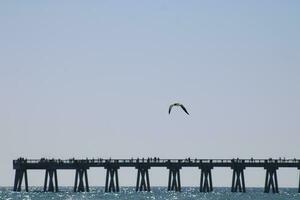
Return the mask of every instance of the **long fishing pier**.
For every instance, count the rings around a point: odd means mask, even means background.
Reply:
[[[118,170],[122,167],[131,167],[137,169],[136,191],[151,191],[150,183],[149,170],[154,167],[161,167],[165,168],[169,171],[168,180],[168,191],[172,191],[181,192],[180,170],[184,167],[196,167],[201,171],[200,176],[200,181],[199,192],[209,192],[213,191],[212,173],[212,169],[216,167],[231,168],[233,173],[232,177],[231,192],[246,192],[244,170],[247,168],[263,168],[266,172],[264,188],[265,194],[270,192],[279,193],[278,187],[277,170],[280,168],[295,168],[300,169],[300,159],[294,159],[226,159],[161,159],[157,158],[137,159],[72,159],[65,160],[55,159],[28,159],[20,158],[13,161],[13,169],[15,170],[14,191],[21,191],[23,179],[24,176],[25,189],[28,193],[28,181],[27,170],[45,170],[44,191],[55,192],[59,191],[58,184],[57,170],[75,170],[74,192],[89,192],[88,173],[88,169],[93,167],[104,168],[106,171],[105,192],[119,192],[119,183]],[[299,180],[298,192],[300,193],[300,175]]]

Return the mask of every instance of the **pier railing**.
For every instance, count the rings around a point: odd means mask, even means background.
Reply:
[[[30,159],[20,158],[13,161],[13,165],[17,165],[21,163],[35,164],[46,163],[67,164],[82,163],[97,164],[101,165],[108,162],[111,163],[118,163],[120,164],[125,163],[129,164],[142,163],[148,163],[153,164],[160,163],[158,164],[177,163],[181,163],[185,164],[196,163],[201,164],[201,163],[224,164],[231,164],[232,162],[239,163],[243,163],[249,166],[253,164],[273,163],[282,164],[290,164],[295,165],[300,164],[300,159],[271,159],[273,158],[267,159],[188,159],[190,158],[184,159],[160,159],[146,158],[138,159],[140,158],[134,159],[105,159],[101,158],[93,159],[41,159]]]

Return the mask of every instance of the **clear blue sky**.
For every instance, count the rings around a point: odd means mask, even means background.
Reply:
[[[31,158],[49,157],[64,158],[106,157],[121,158],[148,156],[166,158],[233,158],[266,158],[273,157],[300,158],[300,36],[300,1],[269,1],[71,1],[0,1],[0,137],[0,185],[13,185],[12,160],[20,156]],[[298,170],[279,170],[279,186],[296,186],[298,182]],[[260,169],[248,169],[246,173],[246,186],[262,186],[264,182],[264,171]],[[217,169],[213,171],[214,185],[230,186],[231,174],[230,169]],[[167,185],[167,169],[152,169],[150,173],[152,185]],[[182,184],[199,186],[199,171],[184,169],[182,173]],[[136,172],[132,169],[121,169],[120,174],[120,185],[134,185]],[[104,185],[104,170],[94,169],[89,174],[92,185]],[[176,110],[169,116],[167,112],[169,104],[178,101],[184,103],[191,115],[187,116],[180,110]],[[65,185],[73,185],[74,172],[59,172],[59,183]],[[43,185],[43,172],[29,172],[30,185]]]

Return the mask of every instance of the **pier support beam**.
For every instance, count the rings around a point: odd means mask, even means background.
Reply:
[[[16,169],[15,171],[15,175],[14,186],[13,190],[16,191],[20,192],[22,188],[21,189],[22,185],[23,177],[24,175],[25,183],[25,191],[28,192],[28,183],[27,170],[25,169]]]
[[[209,165],[202,165],[204,166],[200,166],[199,169],[201,169],[200,186],[200,192],[212,192],[213,190],[212,178],[211,171],[213,168],[213,166]]]
[[[105,192],[119,192],[119,187],[118,172],[119,166],[115,165],[109,165],[105,167],[106,171],[106,177],[105,188]]]
[[[87,168],[77,168],[76,171],[75,175],[74,192],[89,192],[89,185],[88,181]]]
[[[137,175],[136,190],[137,191],[145,191],[150,192],[150,188],[149,173],[150,166],[142,165],[141,166],[137,166],[136,169],[138,169]]]
[[[231,168],[233,169],[233,173],[232,182],[231,192],[241,192],[245,193],[246,191],[245,187],[244,170],[246,168],[242,167],[233,167],[235,168]]]
[[[48,191],[49,192],[58,192],[58,187],[57,170],[55,169],[46,169],[45,175],[44,186],[44,192]],[[54,178],[54,182],[53,180]]]
[[[167,167],[169,170],[168,188],[168,191],[172,191],[181,192],[181,188],[180,173],[181,166],[177,165],[179,166],[174,165],[176,166],[171,166]]]
[[[272,192],[274,193],[278,193],[279,192],[278,188],[277,171],[278,167],[272,166],[268,166],[264,168],[266,169],[266,175],[264,191],[265,193],[269,193],[271,188],[272,188]]]

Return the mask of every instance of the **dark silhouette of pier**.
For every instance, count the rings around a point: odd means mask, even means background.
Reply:
[[[169,171],[168,184],[167,190],[181,192],[180,170],[184,167],[196,167],[201,171],[200,176],[199,192],[209,192],[213,191],[212,170],[216,167],[231,168],[233,173],[232,177],[231,192],[246,192],[245,179],[244,172],[246,168],[261,168],[265,169],[266,173],[264,188],[265,193],[273,192],[274,193],[279,193],[278,186],[277,172],[279,168],[295,168],[300,169],[300,159],[294,159],[220,159],[161,159],[157,158],[139,159],[72,159],[65,160],[57,159],[37,159],[36,160],[20,158],[13,161],[13,168],[15,171],[14,191],[21,191],[24,177],[25,187],[25,191],[28,191],[28,179],[27,170],[45,170],[44,191],[55,192],[59,191],[58,183],[57,170],[75,170],[74,192],[89,192],[88,171],[91,167],[106,168],[105,192],[119,192],[119,183],[118,170],[122,167],[131,167],[137,169],[136,191],[151,191],[150,183],[149,170],[153,167],[161,167],[165,168]],[[300,175],[299,180],[298,192],[300,193]]]

